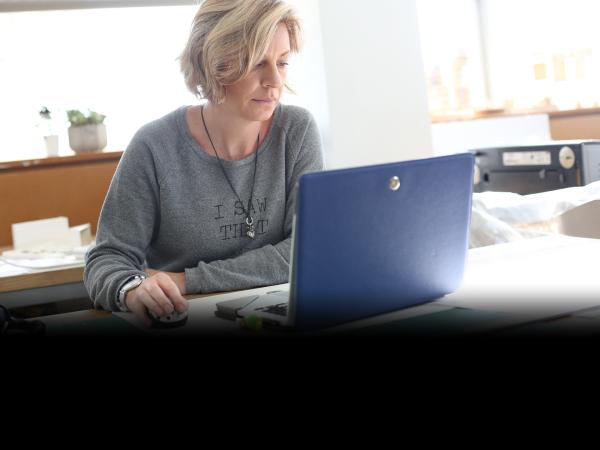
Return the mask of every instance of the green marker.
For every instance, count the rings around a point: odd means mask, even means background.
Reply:
[[[244,321],[245,326],[249,329],[255,331],[260,331],[262,328],[262,318],[258,316],[254,315],[249,315],[251,316],[246,317]]]

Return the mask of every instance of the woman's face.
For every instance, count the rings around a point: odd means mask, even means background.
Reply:
[[[275,35],[262,61],[252,69],[248,76],[233,84],[226,86],[226,98],[223,105],[235,111],[242,117],[250,121],[265,121],[271,117],[280,99],[286,79],[286,74],[290,49],[289,35],[285,24],[279,24]]]

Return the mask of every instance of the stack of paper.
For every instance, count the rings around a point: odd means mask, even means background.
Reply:
[[[53,218],[13,224],[12,233],[14,249],[2,252],[1,261],[16,267],[35,269],[44,269],[56,267],[79,266],[83,263],[86,251],[93,245],[90,224],[69,227],[68,217],[56,217]]]

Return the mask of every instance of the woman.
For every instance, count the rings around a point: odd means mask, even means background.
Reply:
[[[297,181],[304,172],[322,170],[321,144],[315,121],[307,110],[278,103],[285,85],[288,57],[299,50],[299,23],[290,7],[278,0],[205,0],[196,14],[188,41],[181,57],[181,66],[188,88],[199,97],[207,100],[204,104],[181,108],[140,128],[125,151],[112,181],[100,215],[96,246],[87,253],[84,281],[95,307],[117,311],[131,311],[149,325],[148,310],[159,316],[188,309],[184,294],[242,289],[287,282],[291,235]]]

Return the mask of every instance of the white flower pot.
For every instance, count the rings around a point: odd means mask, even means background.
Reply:
[[[77,153],[82,153],[99,151],[105,148],[107,144],[107,139],[106,128],[104,124],[87,124],[89,125],[71,126],[68,128],[69,142],[70,147]]]
[[[58,135],[46,135],[48,136],[44,136],[45,145],[46,145],[47,156],[50,157],[54,157],[58,156],[59,145],[58,144]]]

